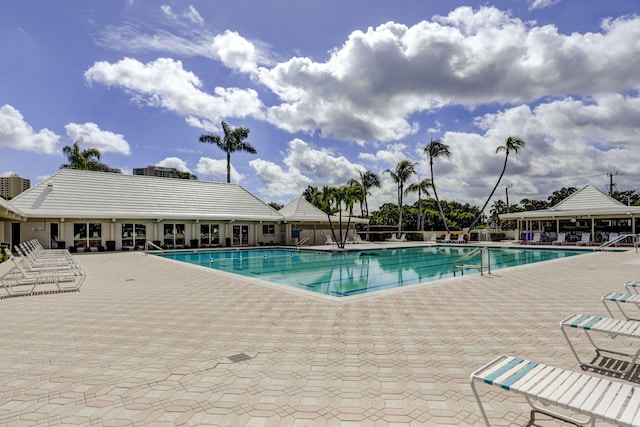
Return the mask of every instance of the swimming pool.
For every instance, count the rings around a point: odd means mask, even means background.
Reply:
[[[156,254],[167,258],[255,278],[336,297],[345,297],[453,277],[453,263],[475,247],[430,246],[426,247],[394,248],[341,251],[278,248],[270,249],[247,249],[182,252],[167,252]],[[582,254],[587,251],[572,249],[559,249],[491,248],[488,252],[492,270],[540,262]],[[477,270],[467,270],[464,274],[478,274]]]

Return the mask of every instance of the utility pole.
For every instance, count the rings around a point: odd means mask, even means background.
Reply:
[[[506,200],[506,213],[509,213],[509,200],[508,189],[512,187],[514,185],[512,184],[505,186]]]
[[[619,175],[618,174],[617,170],[615,173],[607,173],[607,175],[610,179],[609,190],[609,195],[611,198],[613,194],[613,190],[616,184],[613,183],[613,176]]]

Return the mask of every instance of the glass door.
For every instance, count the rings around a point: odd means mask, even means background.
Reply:
[[[248,232],[249,228],[248,225],[233,225],[233,246],[248,245]]]

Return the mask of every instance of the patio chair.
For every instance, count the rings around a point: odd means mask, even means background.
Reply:
[[[605,243],[610,243],[615,241],[619,237],[619,233],[615,232],[610,232],[607,240]],[[619,246],[619,242],[614,245]]]
[[[402,233],[398,240],[400,242],[406,242],[406,233]]]
[[[459,233],[461,234],[458,234],[456,239],[451,241],[453,242],[451,243],[455,243],[462,244],[466,243],[465,236],[463,233]]]
[[[398,238],[396,233],[392,233],[390,237],[386,239],[385,240],[385,241],[392,242],[398,242],[403,241],[402,238],[405,237],[406,239],[406,234],[404,234],[399,238]]]
[[[353,239],[355,244],[358,244],[366,242],[361,238],[359,234],[355,233]]]
[[[332,237],[332,236],[327,234],[326,236],[325,234],[326,242],[325,240],[325,245],[332,245],[336,244]]]
[[[578,241],[576,243],[577,246],[583,245],[587,246],[590,245],[591,241],[590,242],[591,234],[592,233],[583,233],[585,232],[581,233],[581,239]]]
[[[480,382],[500,387],[504,390],[523,395],[533,410],[531,414],[531,425],[534,421],[534,413],[538,412],[574,424],[595,426],[596,420],[627,426],[640,425],[640,387],[631,385],[609,378],[598,377],[583,373],[542,364],[515,357],[501,355],[472,373],[470,379],[472,390],[486,425],[491,426],[477,390],[476,383]],[[569,414],[561,413],[548,407],[564,408]],[[578,413],[587,418],[577,419]],[[538,402],[545,406],[540,406]]]
[[[564,232],[559,232],[556,240],[552,241],[552,245],[565,245],[566,243],[566,233]]]
[[[629,281],[624,284],[624,285],[628,292],[629,293],[633,292],[632,291],[637,294],[639,294],[638,288],[640,288],[640,281]]]
[[[30,252],[22,250],[22,245],[17,245],[15,249],[17,253],[21,258],[24,261],[26,269],[31,271],[40,270],[63,270],[67,269],[74,270],[80,270],[79,266],[74,260],[66,258],[37,258]]]
[[[442,241],[444,243],[450,243],[452,242],[451,235],[450,233],[446,233]]]
[[[64,270],[34,271],[28,271],[24,269],[22,264],[11,254],[10,259],[15,266],[0,278],[0,287],[4,289],[10,296],[23,295],[31,295],[37,286],[44,285],[55,285],[58,291],[78,291],[86,279],[86,274],[80,271]]]
[[[620,349],[608,349],[598,346],[593,338],[593,334],[608,336],[613,340],[619,337],[634,339],[640,338],[640,322],[631,320],[613,319],[604,317],[582,314],[573,314],[560,323],[561,330],[572,352],[583,369],[587,368],[591,368],[616,374],[625,375],[630,372],[635,367],[635,363],[640,353],[640,342],[635,345],[636,351],[634,352],[625,351]],[[581,360],[567,332],[572,329],[583,330],[589,341],[595,349],[596,353],[596,358],[589,362]],[[626,368],[622,369],[625,364],[612,363],[602,364],[600,365],[594,362],[601,357],[601,353],[607,353],[616,356],[624,356],[630,359],[626,361]]]
[[[541,233],[534,233],[534,234],[533,238],[529,241],[528,240],[527,244],[540,244],[541,242]]]
[[[640,321],[640,317],[633,317],[629,315],[627,311],[624,310],[624,306],[634,305],[638,308],[640,308],[640,294],[620,293],[612,292],[603,296],[601,299],[606,309],[612,318],[616,318],[610,308],[610,305],[615,304],[618,308],[623,317],[629,320],[636,320]]]

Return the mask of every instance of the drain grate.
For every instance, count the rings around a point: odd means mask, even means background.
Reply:
[[[228,356],[228,358],[231,362],[236,363],[243,362],[251,359],[251,357],[244,353],[240,353],[234,355]]]

